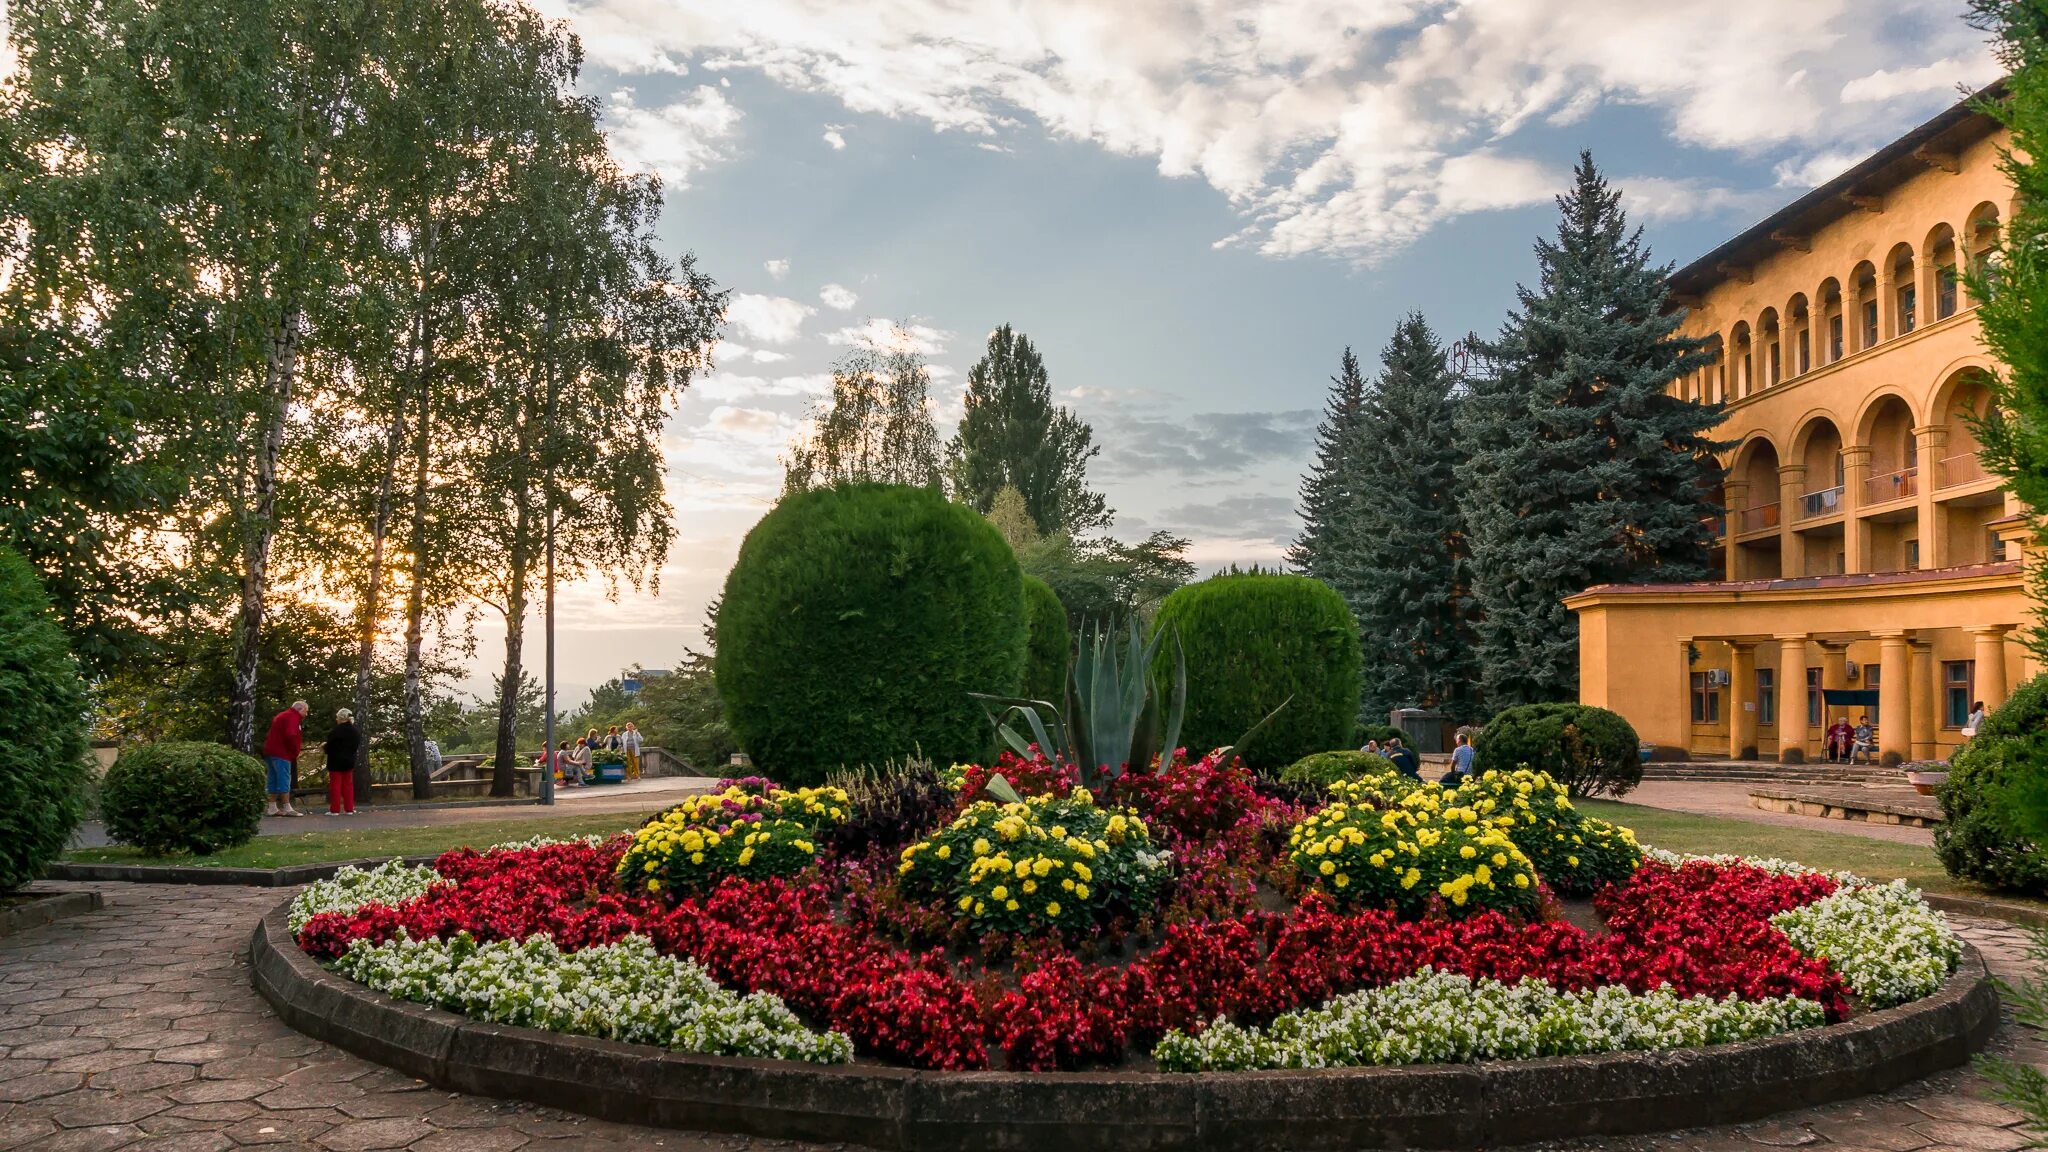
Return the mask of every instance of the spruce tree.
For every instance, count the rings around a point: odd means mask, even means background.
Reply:
[[[1041,532],[1082,534],[1109,524],[1111,516],[1103,496],[1087,487],[1087,461],[1098,453],[1089,425],[1065,408],[1053,404],[1044,360],[1028,338],[1005,324],[990,334],[984,356],[970,369],[961,423],[947,450],[952,496],[987,514],[997,494],[1007,485],[1023,495],[1026,513]]]
[[[1715,504],[1711,494],[1720,471],[1710,433],[1724,418],[1722,407],[1681,400],[1670,393],[1673,381],[1711,361],[1704,341],[1676,335],[1684,313],[1668,308],[1667,266],[1657,266],[1588,152],[1581,154],[1572,191],[1558,199],[1561,218],[1556,240],[1538,242],[1539,286],[1518,288],[1519,306],[1485,353],[1497,371],[1475,380],[1459,421],[1465,456],[1459,474],[1470,545],[1483,690],[1489,707],[1575,698],[1578,684],[1577,621],[1561,600],[1595,584],[1703,580]]]
[[[1299,572],[1338,586],[1336,563],[1346,520],[1353,506],[1352,494],[1358,467],[1358,434],[1364,406],[1365,383],[1352,350],[1345,348],[1339,373],[1331,378],[1331,387],[1315,440],[1315,463],[1300,485],[1302,532],[1286,553],[1287,563]]]
[[[1403,318],[1382,355],[1382,371],[1365,391],[1358,419],[1355,479],[1346,533],[1337,553],[1334,579],[1357,615],[1364,655],[1361,714],[1379,723],[1393,707],[1424,706],[1468,718],[1475,710],[1475,653],[1470,629],[1463,517],[1458,506],[1455,380],[1446,351],[1418,311]]]

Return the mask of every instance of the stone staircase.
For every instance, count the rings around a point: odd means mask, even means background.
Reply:
[[[1652,762],[1644,766],[1643,779],[1647,781],[1707,782],[1797,786],[1860,785],[1904,785],[1904,772],[1902,768],[1863,764],[1831,764],[1823,762],[1789,765],[1772,762],[1695,760],[1680,762]]]

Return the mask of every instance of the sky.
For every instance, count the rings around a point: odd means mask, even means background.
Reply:
[[[1719,0],[1711,5],[1582,0],[539,0],[583,39],[582,89],[602,103],[615,156],[664,180],[663,238],[733,293],[715,370],[692,383],[664,437],[678,538],[653,590],[576,585],[560,593],[558,674],[565,708],[627,666],[669,667],[693,644],[745,534],[780,492],[782,454],[850,344],[875,327],[900,322],[931,361],[939,431],[950,436],[967,372],[993,327],[1012,323],[1042,350],[1057,398],[1092,424],[1100,451],[1089,472],[1117,514],[1111,533],[1129,539],[1163,528],[1188,537],[1201,568],[1277,560],[1298,526],[1295,495],[1331,376],[1348,346],[1371,371],[1398,318],[1418,308],[1445,339],[1494,331],[1535,269],[1532,242],[1555,227],[1555,202],[1581,149],[1591,149],[1660,260],[1683,263],[1849,165],[1998,74],[1959,0]],[[484,629],[465,689],[486,689],[503,651]]]

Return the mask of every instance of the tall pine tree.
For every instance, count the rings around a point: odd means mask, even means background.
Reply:
[[[1666,308],[1668,266],[1657,266],[1588,153],[1582,153],[1571,192],[1557,200],[1562,217],[1555,241],[1538,241],[1539,285],[1518,289],[1519,306],[1485,353],[1498,370],[1474,381],[1459,424],[1465,459],[1458,471],[1470,539],[1483,688],[1489,707],[1575,698],[1578,684],[1577,621],[1561,600],[1592,585],[1704,579],[1719,466],[1710,433],[1725,417],[1719,405],[1700,405],[1669,394],[1672,381],[1710,362],[1705,342],[1676,335],[1684,313]]]
[[[961,423],[947,450],[952,496],[986,514],[1004,486],[1014,487],[1023,497],[1025,510],[1041,533],[1068,532],[1078,536],[1109,524],[1111,516],[1103,496],[1087,487],[1086,464],[1097,452],[1090,427],[1068,409],[1052,404],[1048,374],[1041,355],[1028,338],[1005,324],[991,333],[983,357],[970,369]]]
[[[1315,461],[1300,485],[1302,532],[1285,555],[1289,565],[1299,572],[1338,586],[1338,561],[1341,539],[1354,504],[1353,497],[1359,465],[1359,430],[1364,409],[1366,385],[1353,352],[1347,347],[1343,353],[1339,375],[1331,377],[1331,388],[1315,441]]]
[[[1337,550],[1335,581],[1358,617],[1364,657],[1362,715],[1382,721],[1389,708],[1409,706],[1435,707],[1461,719],[1476,712],[1474,643],[1470,627],[1464,522],[1458,505],[1455,379],[1445,351],[1419,311],[1403,318],[1382,355],[1382,372],[1365,391],[1357,420],[1356,469],[1346,533]]]

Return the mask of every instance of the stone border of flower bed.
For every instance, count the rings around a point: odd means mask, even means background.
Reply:
[[[44,869],[44,879],[65,881],[249,886],[254,887],[293,887],[331,878],[341,868],[351,866],[367,870],[394,858],[389,856],[288,866],[272,869],[241,867],[213,867],[190,865],[153,865],[65,862],[53,862]],[[436,854],[395,857],[415,865],[429,865],[440,856]]]
[[[1465,1065],[1197,1074],[933,1072],[870,1064],[822,1065],[684,1054],[623,1043],[471,1021],[385,996],[328,972],[298,949],[288,931],[289,900],[258,923],[251,940],[252,983],[286,1022],[299,1031],[446,1089],[520,1099],[621,1122],[796,1140],[846,1142],[905,1152],[1120,1152],[1133,1146],[1162,1149],[1464,1148],[1723,1124],[1874,1093],[1963,1063],[1988,1040],[1998,1021],[1998,996],[1980,955],[1972,948],[1938,993],[1916,1002],[1835,1025],[1725,1046]]]
[[[0,939],[34,929],[62,919],[96,911],[104,905],[101,893],[93,891],[44,891],[25,889],[12,895],[32,898],[0,907]]]

